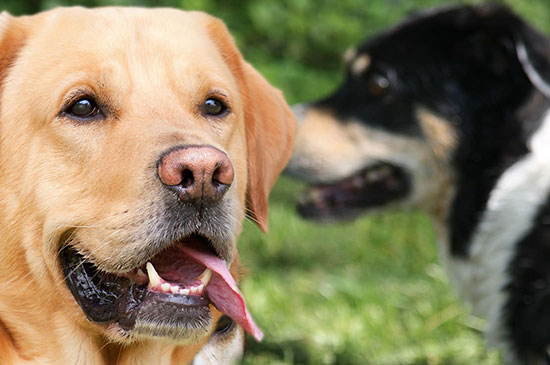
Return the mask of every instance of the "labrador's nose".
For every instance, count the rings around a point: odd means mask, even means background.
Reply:
[[[180,200],[194,204],[199,209],[206,203],[214,203],[220,200],[230,187],[234,179],[234,169],[226,153],[212,146],[204,145],[192,145],[175,148],[165,153],[160,159],[158,165],[158,176],[161,182],[168,188],[176,192]]]

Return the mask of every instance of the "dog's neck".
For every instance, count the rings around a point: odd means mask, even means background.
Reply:
[[[152,340],[133,343],[128,345],[112,343],[102,337],[93,338],[88,336],[84,337],[80,335],[82,331],[72,331],[74,326],[67,325],[56,327],[52,326],[47,330],[33,332],[33,338],[16,339],[0,321],[0,364],[17,364],[21,363],[30,364],[56,363],[77,364],[109,364],[128,365],[141,363],[146,364],[190,364],[204,343],[185,346],[179,346]],[[59,319],[66,319],[59,315]],[[33,344],[40,344],[40,346],[33,346]],[[64,349],[71,349],[71,351],[64,351]]]
[[[202,344],[184,347],[171,345],[153,341],[149,341],[128,346],[110,344],[106,346],[102,352],[105,364],[127,364],[129,365],[141,363],[146,364],[190,364],[198,351]]]

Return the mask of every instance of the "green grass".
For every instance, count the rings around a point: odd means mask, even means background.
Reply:
[[[266,236],[248,221],[240,245],[242,260],[251,273],[242,285],[249,307],[266,336],[262,344],[249,340],[245,364],[499,364],[497,353],[485,351],[480,331],[485,322],[469,315],[457,301],[450,288],[444,271],[438,262],[433,230],[427,217],[419,214],[396,213],[371,216],[343,224],[320,225],[302,220],[294,211],[294,201],[301,187],[287,178],[281,178],[272,195],[270,209],[270,233]]]

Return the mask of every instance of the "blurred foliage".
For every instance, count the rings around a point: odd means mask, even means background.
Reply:
[[[290,102],[313,99],[329,92],[340,79],[341,56],[346,49],[372,34],[398,21],[409,13],[418,9],[451,3],[445,0],[308,0],[133,0],[34,0],[28,1],[0,0],[0,7],[16,14],[31,13],[61,5],[104,6],[108,5],[165,6],[202,10],[221,18],[226,22],[245,56],[263,72],[270,81],[284,90]],[[529,20],[543,32],[550,34],[550,0],[501,0]],[[475,0],[459,0],[452,3],[481,3]]]

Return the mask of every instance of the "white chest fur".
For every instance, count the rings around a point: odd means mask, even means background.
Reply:
[[[465,299],[472,307],[474,313],[488,320],[487,339],[490,345],[501,347],[506,338],[506,332],[502,322],[502,309],[506,301],[506,292],[502,290],[508,282],[508,266],[516,251],[516,245],[531,228],[541,205],[546,202],[550,189],[550,109],[546,114],[540,127],[528,143],[530,152],[504,172],[500,177],[490,196],[481,220],[475,230],[471,240],[469,255],[464,258],[451,256],[447,239],[448,235],[443,225],[439,226],[440,253],[451,280],[460,297]]]

